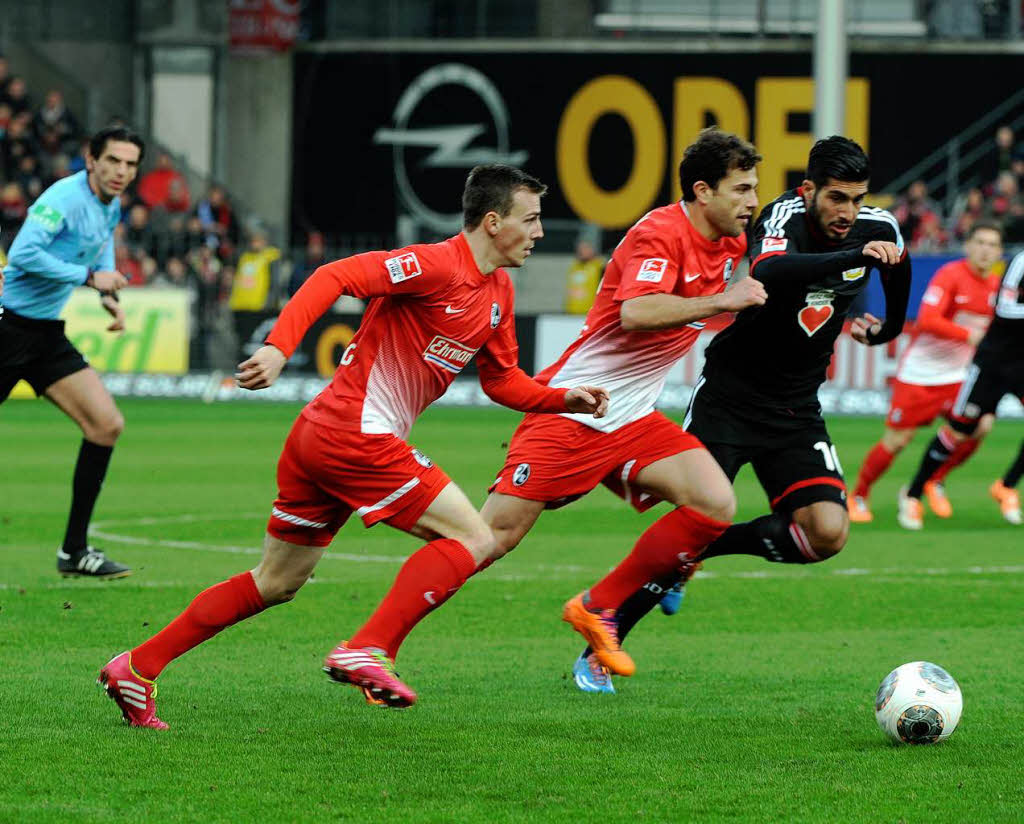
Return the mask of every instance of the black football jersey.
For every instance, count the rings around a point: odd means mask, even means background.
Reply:
[[[835,343],[853,301],[868,283],[870,264],[854,253],[850,257],[858,262],[841,272],[835,266],[833,274],[823,273],[821,279],[808,283],[806,277],[790,285],[774,276],[764,305],[741,310],[732,324],[717,335],[705,350],[704,376],[708,390],[745,406],[791,409],[817,405],[817,390],[825,379]],[[785,193],[763,209],[752,228],[750,254],[753,277],[758,263],[772,256],[853,252],[873,240],[893,241],[904,254],[904,244],[896,219],[885,209],[863,206],[846,237],[836,243],[826,239],[809,217],[799,188]]]
[[[997,293],[993,319],[976,352],[975,361],[980,364],[1007,364],[1014,361],[1024,369],[1024,252],[1020,252],[1011,261],[1004,274]]]

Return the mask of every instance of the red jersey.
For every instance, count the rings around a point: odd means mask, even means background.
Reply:
[[[915,336],[900,360],[895,376],[904,383],[928,386],[958,383],[964,380],[975,349],[967,342],[970,329],[985,331],[993,315],[994,297],[1000,278],[996,273],[979,278],[965,258],[944,265],[936,272],[923,295],[917,319]]]
[[[565,412],[565,390],[554,390],[538,384],[519,369],[513,310],[513,288],[508,274],[500,268],[487,275],[479,271],[465,236],[460,234],[439,244],[412,246],[391,252],[369,252],[319,267],[286,306],[266,341],[290,357],[309,326],[342,294],[370,300],[359,329],[344,354],[332,382],[302,410],[305,417],[330,428],[356,430],[368,434],[393,434],[404,439],[418,415],[442,394],[475,354],[482,388],[494,401],[521,411]]]
[[[690,348],[704,326],[703,320],[672,329],[625,331],[620,324],[620,306],[623,301],[643,295],[664,293],[689,298],[711,295],[723,291],[733,270],[746,252],[746,236],[709,241],[692,226],[683,201],[651,211],[631,228],[613,253],[593,305],[579,335],[558,360],[537,375],[537,380],[553,387],[569,387],[584,384],[600,385],[610,392],[608,415],[601,419],[579,418],[579,422],[603,431],[613,431],[652,412],[670,369]]]

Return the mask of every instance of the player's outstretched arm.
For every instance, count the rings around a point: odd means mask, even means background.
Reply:
[[[287,360],[286,355],[275,346],[268,344],[257,350],[251,357],[239,364],[235,377],[238,386],[243,389],[256,390],[268,387],[274,383],[280,374]]]
[[[909,299],[911,276],[911,264],[909,255],[905,255],[902,260],[892,266],[882,270],[881,279],[886,302],[886,318],[883,322],[868,313],[854,320],[851,329],[851,336],[858,342],[868,345],[880,345],[894,339],[903,331]]]
[[[737,312],[750,306],[763,305],[767,297],[764,285],[756,279],[745,278],[736,282],[723,292],[715,295],[690,298],[664,293],[642,295],[622,301],[620,308],[620,324],[625,331],[655,330],[678,327],[725,312]]]

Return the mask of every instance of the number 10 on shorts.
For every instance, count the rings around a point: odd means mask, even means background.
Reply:
[[[835,446],[825,441],[820,441],[814,444],[813,448],[821,453],[826,467],[829,471],[834,472],[843,473],[843,471]]]

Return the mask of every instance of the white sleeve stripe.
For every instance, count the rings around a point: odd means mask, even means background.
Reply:
[[[1017,291],[1018,295],[1021,281],[1024,276],[1024,251],[1016,255],[1011,262],[1004,277],[999,289],[999,296],[995,311],[998,316],[1009,319],[1017,319],[1024,318],[1024,305],[1017,299],[1011,299],[1005,296],[1007,291]]]
[[[902,255],[905,248],[905,243],[900,230],[898,222],[892,214],[886,210],[873,207],[862,206],[858,214],[858,218],[862,218],[880,221],[888,223],[892,226],[896,237],[896,243]]]
[[[782,201],[778,201],[773,207],[771,217],[765,222],[766,236],[777,237],[785,237],[785,225],[792,216],[805,211],[801,197],[797,197]]]

